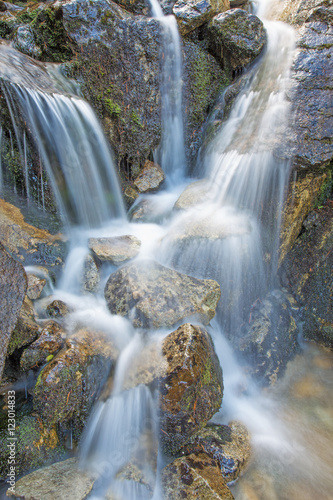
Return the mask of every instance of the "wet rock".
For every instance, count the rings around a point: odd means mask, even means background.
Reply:
[[[33,31],[31,27],[26,25],[27,26],[21,26],[17,29],[13,43],[14,48],[25,54],[29,56],[37,59],[41,59],[42,55],[42,50],[36,44],[36,43]]]
[[[129,211],[130,220],[137,222],[145,222],[150,221],[155,218],[154,217],[154,205],[150,200],[144,199],[140,201]]]
[[[132,185],[128,184],[123,181],[122,180],[123,188],[123,193],[125,202],[127,207],[130,208],[138,197],[140,195],[139,194],[136,189],[134,189]]]
[[[220,468],[223,477],[226,482],[234,481],[238,477],[240,473],[246,466],[249,460],[250,454],[250,436],[245,426],[239,422],[235,421],[227,425],[221,425],[209,424],[199,431],[198,435],[194,439],[192,438],[180,452],[181,455],[195,454],[199,454],[204,451],[208,456],[216,461]]]
[[[18,413],[16,419],[15,435],[16,441],[15,452],[15,469],[16,477],[20,476],[28,471],[45,465],[51,463],[64,457],[66,451],[60,443],[55,426],[51,429],[46,429],[40,420],[34,416],[30,415],[21,417]],[[7,480],[8,468],[8,429],[0,431],[0,476],[2,480]]]
[[[298,348],[298,344],[297,339],[299,332],[297,324],[298,316],[298,308],[293,298],[285,294],[279,290],[274,290],[265,297],[262,301],[258,300],[252,306],[247,325],[243,325],[241,336],[239,340],[239,348],[242,352],[244,357],[249,361],[249,366],[248,370],[257,378],[263,382],[268,383],[275,383],[278,377],[284,373],[288,361],[294,357]]]
[[[64,258],[66,254],[66,243],[61,235],[53,235],[46,231],[35,227],[25,222],[24,218],[19,209],[1,199],[0,201],[0,230],[2,243],[9,253],[26,265],[41,265],[50,269],[56,270],[62,267]]]
[[[84,471],[78,468],[78,459],[74,458],[69,459],[38,470],[20,479],[15,486],[15,494],[7,490],[7,496],[24,500],[53,500],[57,498],[76,500],[84,500],[91,491],[94,483],[97,477],[95,473]]]
[[[150,5],[148,4],[143,0],[115,0],[115,2],[128,11],[134,14],[141,15],[148,15],[149,13],[149,9]]]
[[[211,43],[211,49],[214,55],[219,59],[227,59],[233,71],[239,70],[254,61],[259,55],[263,49],[267,41],[267,36],[263,24],[259,18],[241,9],[233,9],[215,16],[208,26]]]
[[[23,371],[27,371],[32,368],[37,367],[51,360],[58,351],[63,347],[66,335],[65,332],[59,324],[54,321],[48,321],[43,328],[38,339],[31,344],[28,348],[24,350],[20,359],[20,366]]]
[[[119,265],[136,256],[140,252],[141,242],[135,236],[129,235],[124,236],[103,238],[90,238],[88,244],[90,249],[96,257],[101,261],[106,261],[115,265]]]
[[[164,491],[164,500],[173,500],[176,498],[184,498],[212,500],[231,500],[234,498],[227,486],[223,478],[217,461],[203,453],[197,455],[193,454],[177,459],[172,462],[162,470],[162,483]]]
[[[172,456],[220,409],[223,393],[222,371],[209,334],[204,328],[187,323],[168,335],[161,344],[155,342],[146,346],[133,362],[127,374],[124,388],[130,388],[139,384],[144,384],[154,388],[158,388],[160,415],[159,423],[161,431],[160,439],[164,452]]]
[[[99,268],[94,259],[89,253],[85,259],[83,271],[82,281],[82,285],[81,289],[83,293],[86,292],[95,292],[99,286],[100,280]]]
[[[51,426],[55,424],[73,419],[75,426],[81,428],[95,399],[98,395],[110,371],[114,366],[117,352],[108,336],[104,334],[80,330],[66,341],[66,345],[48,364],[40,373],[34,391],[34,410],[42,419],[45,425]]]
[[[175,210],[185,210],[194,206],[202,203],[208,200],[209,187],[209,183],[205,180],[200,180],[189,184],[181,194],[177,200],[174,206]]]
[[[17,350],[24,346],[26,346],[30,344],[40,335],[42,328],[35,320],[35,317],[33,305],[30,299],[26,296],[19,314],[15,327],[12,332],[11,335],[7,350],[7,355],[11,355]]]
[[[175,15],[181,35],[185,35],[207,22],[217,14],[225,11],[230,8],[229,0],[177,0],[173,7],[173,14]]]
[[[323,171],[302,173],[303,175],[298,174],[295,180],[290,183],[289,188],[288,196],[283,208],[282,223],[280,234],[279,262],[282,263],[302,230],[302,225],[307,216],[314,208],[323,204],[331,192],[332,186],[332,173],[329,168]]]
[[[39,298],[40,298],[42,292],[44,287],[46,284],[46,279],[42,279],[37,276],[32,274],[28,274],[27,276],[28,278],[28,282],[27,295],[30,300],[35,300]]]
[[[0,242],[0,294],[1,298],[0,319],[0,382],[6,356],[7,349],[11,334],[15,326],[25,295],[27,287],[27,278],[23,266],[9,255]]]
[[[220,289],[218,283],[212,280],[200,280],[177,272],[162,266],[155,261],[143,260],[136,263],[127,265],[110,275],[105,288],[104,294],[109,309],[112,313],[129,317],[135,327],[152,328],[167,327],[172,326],[186,318],[198,318],[206,325],[215,316],[215,310],[220,297]]]
[[[4,12],[7,11],[7,7],[5,3],[6,2],[4,2],[1,0],[0,3],[0,12]]]
[[[49,317],[54,318],[62,318],[69,314],[70,313],[70,309],[67,305],[66,303],[61,300],[54,300],[47,306],[46,310]]]
[[[332,202],[312,212],[304,223],[302,232],[285,260],[280,272],[284,286],[292,293],[301,307],[301,316],[303,320],[303,333],[305,337],[322,342],[333,348],[333,311],[332,307],[333,281],[332,271],[333,265],[333,215]]]
[[[164,181],[165,180],[165,176],[163,171],[159,165],[150,161],[146,161],[142,170],[139,175],[134,181],[134,185],[139,192],[140,193],[145,193],[154,191],[158,190]]]

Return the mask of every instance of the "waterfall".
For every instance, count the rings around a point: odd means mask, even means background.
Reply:
[[[153,17],[157,18],[163,29],[162,65],[161,84],[160,90],[161,94],[162,136],[161,142],[156,154],[156,161],[159,163],[166,175],[169,185],[174,185],[184,178],[186,163],[184,143],[184,135],[182,109],[182,64],[181,43],[176,20],[173,15],[164,16],[162,8],[157,0],[149,0],[151,7]]]
[[[29,178],[27,159],[27,134],[33,140],[39,152],[56,200],[59,211],[65,224],[74,224],[86,227],[97,227],[113,218],[125,217],[125,212],[111,152],[97,118],[89,105],[84,101],[76,96],[60,92],[56,84],[46,72],[13,49],[2,47],[0,65],[1,88],[6,100],[12,121],[23,164],[27,199],[30,195]],[[7,60],[11,61],[11,72],[5,64]],[[22,139],[22,121],[26,126]],[[33,72],[37,73],[38,79],[33,79]]]

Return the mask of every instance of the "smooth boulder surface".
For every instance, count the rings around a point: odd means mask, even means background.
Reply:
[[[140,328],[151,328],[170,327],[187,318],[195,318],[204,324],[208,324],[213,317],[221,294],[219,284],[212,280],[200,280],[177,272],[165,267],[154,261],[146,260],[141,260],[133,264],[126,265],[111,275],[106,284],[104,293],[107,305],[111,313],[129,317],[135,327]]]
[[[173,7],[173,14],[175,15],[181,35],[185,35],[207,22],[218,13],[226,11],[230,8],[229,0],[177,0]]]
[[[0,316],[0,381],[1,378],[7,351],[10,336],[15,326],[25,295],[27,288],[27,279],[25,271],[22,265],[10,256],[0,242],[0,295],[1,299]]]
[[[88,244],[90,249],[95,257],[102,262],[106,261],[115,265],[119,265],[136,256],[140,252],[141,243],[139,239],[131,235],[125,235],[125,236],[98,238],[90,238]]]
[[[73,419],[77,422],[79,427],[83,424],[93,403],[101,389],[115,363],[117,352],[107,334],[80,330],[71,337],[67,339],[65,347],[52,359],[40,373],[34,391],[34,410],[48,426]]]
[[[265,29],[261,20],[256,15],[248,14],[245,10],[239,9],[232,9],[214,17],[208,26],[211,43],[211,49],[216,56],[221,59],[227,56],[229,63],[234,71],[245,67],[255,60],[259,55],[263,49],[267,41],[267,37]]]

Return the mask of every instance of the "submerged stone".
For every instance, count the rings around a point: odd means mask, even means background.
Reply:
[[[208,26],[211,40],[211,49],[216,56],[220,59],[227,58],[229,63],[234,71],[239,70],[253,62],[259,55],[263,49],[267,41],[267,37],[265,29],[261,20],[256,16],[252,14],[248,14],[245,10],[239,9],[232,9],[216,16],[215,16]]]
[[[101,261],[106,261],[115,265],[119,265],[138,255],[141,245],[141,241],[133,235],[127,235],[126,236],[99,238],[90,238],[88,244],[95,257]]]
[[[27,287],[27,278],[23,266],[9,255],[0,242],[0,294],[1,298],[0,319],[0,382],[2,374],[8,346],[11,334],[15,326],[25,295]]]
[[[164,491],[164,500],[170,500],[186,498],[190,499],[221,500],[233,500],[234,498],[223,478],[217,461],[202,452],[197,455],[194,454],[179,458],[173,461],[162,470],[162,483]]]
[[[209,323],[214,316],[221,292],[218,283],[212,280],[202,280],[194,278],[165,267],[154,261],[146,260],[141,260],[136,263],[126,265],[111,275],[106,284],[104,293],[107,305],[111,313],[129,317],[135,327],[152,328],[169,327],[174,325],[186,318],[197,318],[205,324]]]

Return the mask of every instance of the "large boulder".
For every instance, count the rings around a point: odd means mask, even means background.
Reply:
[[[163,499],[168,500],[184,498],[212,500],[233,500],[234,498],[225,481],[222,476],[218,461],[214,459],[203,452],[196,455],[194,454],[179,458],[173,461],[162,470],[161,476],[164,493]]]
[[[333,348],[333,310],[332,306],[333,284],[332,270],[333,266],[333,216],[332,201],[323,207],[312,212],[304,222],[302,231],[288,255],[280,271],[283,283],[294,296],[301,307],[300,311],[303,322],[303,333],[305,337],[322,342]]]
[[[34,410],[41,418],[45,424],[50,427],[55,424],[73,419],[80,430],[83,425],[93,403],[98,395],[111,369],[114,368],[117,352],[110,339],[106,334],[80,330],[66,341],[66,345],[46,366],[39,375],[34,391]]]
[[[197,318],[204,324],[208,324],[213,317],[220,297],[220,289],[218,283],[212,280],[200,280],[177,272],[161,265],[154,261],[142,260],[133,264],[127,265],[110,275],[105,287],[104,295],[109,309],[111,313],[129,317],[135,327],[150,328],[171,327],[186,318]]]
[[[22,265],[11,257],[0,242],[0,295],[1,299],[0,316],[0,381],[1,378],[11,333],[15,326],[25,295],[27,287],[27,279],[26,274]]]
[[[216,57],[220,59],[225,59],[230,65],[233,71],[239,70],[248,65],[256,59],[262,51],[267,41],[267,37],[265,29],[261,20],[256,16],[252,14],[248,14],[245,10],[239,9],[233,9],[215,16],[208,26],[211,43],[211,49]]]
[[[181,35],[185,35],[207,22],[217,14],[228,10],[230,6],[229,0],[177,0],[173,7],[173,14],[175,15]]]
[[[125,380],[125,388],[130,388],[139,384],[144,384],[154,388],[158,388],[160,413],[159,424],[161,432],[160,439],[164,452],[170,455],[176,454],[192,436],[196,434],[220,408],[223,394],[222,371],[209,334],[204,328],[186,323],[165,337],[161,345],[157,342],[147,345],[132,363]]]

